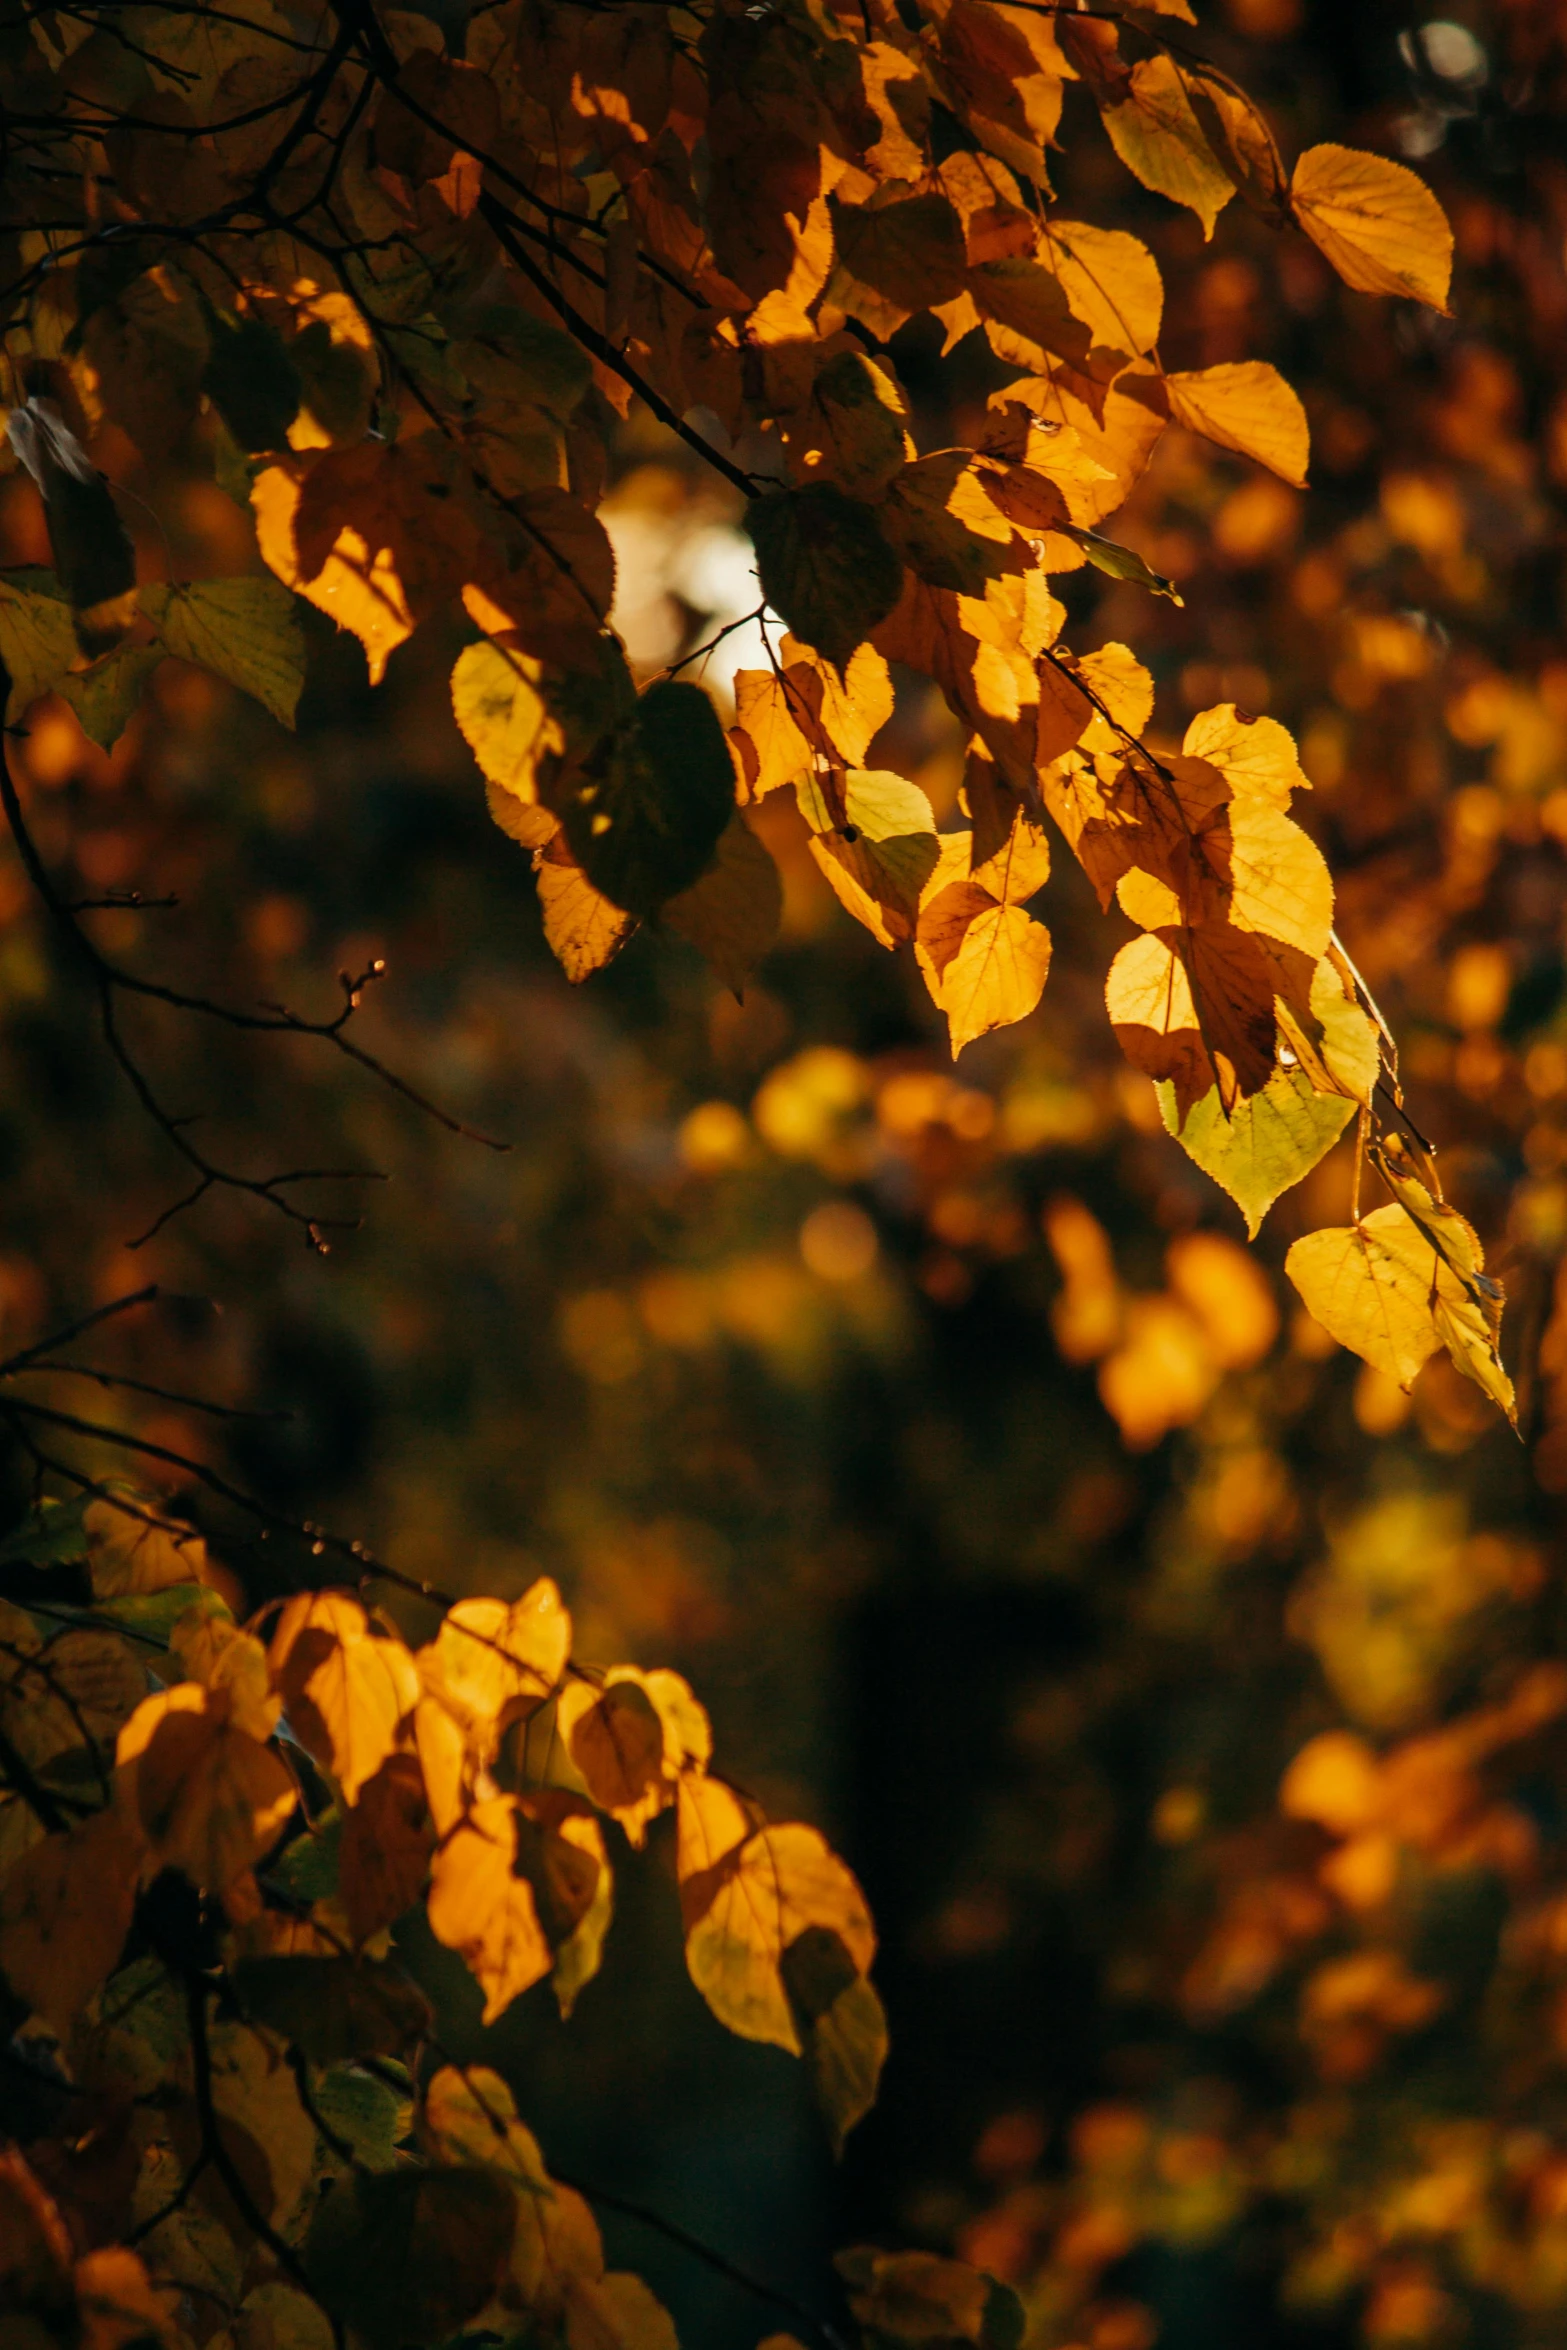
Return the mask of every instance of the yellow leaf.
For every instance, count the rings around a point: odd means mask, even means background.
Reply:
[[[263,1742],[272,1735],[282,1710],[282,1702],[271,1686],[267,1653],[260,1642],[225,1618],[194,1606],[178,1619],[171,1632],[170,1645],[191,1679],[226,1695],[230,1720],[253,1737]]]
[[[270,1847],[295,1804],[295,1784],[277,1754],[229,1721],[227,1695],[187,1681],[146,1699],[120,1733],[116,1751],[120,1800],[126,1827],[143,1841],[142,1878],[148,1883],[165,1867],[179,1868],[198,1888],[218,1895],[236,1921],[255,1914],[259,1901],[252,1872],[256,1860]]]
[[[1232,702],[1199,713],[1189,724],[1182,744],[1183,754],[1202,758],[1221,770],[1236,798],[1255,797],[1269,800],[1285,809],[1294,790],[1311,788],[1301,767],[1293,738],[1279,722],[1267,717],[1243,717]]]
[[[1140,736],[1152,715],[1155,689],[1150,673],[1125,644],[1113,641],[1079,658],[1077,670],[1115,724],[1130,734]],[[1120,740],[1097,709],[1086,730],[1085,749],[1120,749]]]
[[[1357,1226],[1320,1230],[1294,1243],[1285,1267],[1311,1314],[1332,1336],[1407,1389],[1437,1345],[1446,1345],[1456,1364],[1512,1415],[1512,1388],[1495,1359],[1491,1332],[1460,1278],[1397,1201],[1365,1217]]]
[[[936,1000],[947,1015],[952,1053],[956,1057],[966,1044],[996,1028],[1025,1018],[1039,1002],[1050,966],[1051,938],[1048,929],[1015,904],[993,904],[979,910],[966,925],[961,944],[941,972]]]
[[[1444,210],[1426,185],[1407,167],[1382,157],[1332,143],[1309,148],[1296,163],[1289,195],[1296,219],[1348,285],[1364,291],[1412,298],[1446,312],[1454,241]]]
[[[459,656],[451,676],[452,705],[458,724],[482,772],[493,783],[527,803],[537,802],[535,771],[540,754],[563,749],[564,737],[536,688],[541,665],[522,650],[489,639],[467,647]]]
[[[638,920],[597,891],[574,860],[562,838],[552,838],[535,853],[535,877],[546,939],[571,984],[578,984],[611,962],[638,927]]]
[[[853,768],[828,776],[809,774],[796,781],[796,797],[812,833],[811,851],[841,901],[886,947],[913,935],[921,893],[940,855],[929,801],[919,788],[893,772]]]
[[[807,1930],[817,1926],[838,1934],[857,1972],[865,1974],[875,1953],[875,1936],[857,1882],[816,1831],[802,1825],[762,1826],[709,1861],[706,1854],[732,1822],[713,1832],[707,1819],[691,1825],[687,1814],[711,1803],[711,1782],[681,1783],[680,1878],[688,1967],[694,1982],[720,2021],[741,2037],[768,2042],[800,2054],[804,2043],[780,1970],[785,1951]]]
[[[476,1803],[438,1849],[432,1863],[427,1912],[430,1929],[440,1941],[459,1952],[485,1993],[483,2021],[490,2024],[514,1999],[550,1973],[554,1957],[541,1925],[531,1884],[516,1874],[518,1812],[513,1797],[495,1796]]]
[[[748,798],[754,801],[779,788],[791,785],[813,766],[813,750],[782,680],[769,671],[740,670],[735,677],[736,723],[730,734]]]
[[[1332,932],[1333,888],[1326,862],[1307,834],[1278,808],[1263,799],[1249,798],[1230,802],[1230,920],[1237,928],[1259,933],[1310,956],[1315,964],[1326,952]]]
[[[94,1814],[71,1830],[47,1836],[15,1863],[0,1881],[0,1971],[12,1990],[64,2040],[84,2004],[116,1965],[130,1927],[138,1875],[138,1845],[112,1807]]]
[[[200,1534],[176,1525],[149,1523],[146,1517],[100,1497],[89,1502],[83,1516],[94,1595],[101,1598],[149,1594],[184,1584],[208,1581],[206,1546]]]
[[[704,1770],[712,1752],[708,1718],[682,1677],[670,1671],[621,1666],[610,1669],[601,1688],[579,1681],[566,1685],[557,1710],[560,1733],[593,1801],[618,1819],[633,1844],[643,1844],[648,1823],[672,1801],[680,1775],[688,1769]]]
[[[1002,904],[1022,905],[1038,893],[1050,876],[1049,838],[1043,827],[1019,808],[1004,844],[986,859],[970,865],[970,879]]]
[[[446,2064],[431,2078],[420,2109],[420,2133],[436,2160],[459,2167],[475,2163],[500,2170],[530,2198],[544,2192],[549,2180],[536,2138],[517,2117],[513,2093],[501,2076],[485,2066],[458,2067]]]
[[[279,1617],[270,1648],[271,1670],[288,1710],[290,1727],[315,1760],[336,1776],[350,1805],[391,1750],[398,1726],[419,1700],[421,1683],[414,1661],[399,1638],[373,1636],[365,1609],[345,1592],[304,1593],[289,1602]]]
[[[1280,374],[1265,361],[1218,364],[1198,371],[1166,375],[1165,382],[1172,418],[1187,429],[1200,434],[1220,446],[1252,458],[1297,487],[1305,487],[1309,450],[1309,427],[1299,396]]]
[[[1095,344],[1133,357],[1152,351],[1158,340],[1162,314],[1163,288],[1159,268],[1145,245],[1128,233],[1050,216],[1042,226],[1043,247],[1077,317],[1089,327]]]
[[[1183,75],[1170,57],[1160,54],[1140,61],[1132,69],[1127,96],[1119,103],[1101,107],[1104,126],[1123,163],[1147,187],[1193,210],[1201,221],[1205,238],[1210,238],[1215,220],[1234,192],[1233,181],[1214,156],[1191,105]]]
[[[303,486],[292,470],[277,465],[263,471],[252,486],[251,498],[261,556],[280,580],[305,596],[337,624],[358,636],[366,651],[370,683],[380,683],[391,653],[413,633],[414,622],[390,549],[371,550],[360,531],[345,525],[318,571],[304,580],[293,534]]]
[[[416,1660],[422,1676],[435,1683],[439,1695],[464,1721],[475,1756],[480,1762],[491,1759],[508,1727],[536,1711],[558,1687],[570,1654],[572,1623],[553,1580],[541,1577],[514,1603],[482,1598],[457,1601],[443,1620],[435,1641],[420,1651]]]

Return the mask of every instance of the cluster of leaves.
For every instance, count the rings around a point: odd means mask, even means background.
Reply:
[[[1050,578],[1083,566],[1170,593],[1137,554],[1100,536],[1171,420],[1303,482],[1309,442],[1301,403],[1264,360],[1168,373],[1157,356],[1164,289],[1145,245],[1054,210],[1048,163],[1067,83],[1082,83],[1121,162],[1211,230],[1230,197],[1307,234],[1351,287],[1445,305],[1452,240],[1436,201],[1403,165],[1324,143],[1286,170],[1261,113],[1171,30],[1185,2],[1118,18],[957,0],[913,8],[597,12],[512,5],[478,13],[457,57],[426,20],[343,0],[312,23],[172,7],[127,31],[94,15],[18,20],[7,36],[18,85],[11,170],[13,441],[43,495],[60,584],[16,581],[0,619],[18,700],[59,680],[108,740],[161,646],[239,679],[286,716],[296,667],[290,617],[252,581],[137,592],[135,551],[80,437],[107,421],[153,452],[205,420],[216,481],[249,504],[270,571],[361,638],[373,680],[420,621],[461,608],[476,636],[453,670],[453,703],[504,829],[533,853],[548,935],[573,978],[602,966],[640,921],[667,921],[738,988],[775,937],[781,892],[746,806],[791,787],[832,888],[883,945],[910,940],[955,1048],[1034,1009],[1050,963],[1050,934],[1026,909],[1048,874],[1047,808],[1100,895],[1142,928],[1111,971],[1109,1015],[1131,1059],[1158,1081],[1166,1123],[1255,1221],[1356,1119],[1380,1174],[1403,1115],[1391,1043],[1335,937],[1328,869],[1286,807],[1302,778],[1288,736],[1226,703],[1198,715],[1178,755],[1144,746],[1151,682],[1122,647],[1074,658]],[[598,520],[607,427],[637,396],[746,495],[768,669],[743,673],[730,743],[703,689],[672,674],[639,687],[607,622],[615,565]],[[1495,1339],[1501,1298],[1426,1170],[1404,1168],[1381,1215],[1300,1256],[1302,1294],[1339,1335],[1407,1378],[1438,1344],[1511,1410]],[[982,337],[999,377],[978,445],[917,454],[887,337],[927,313],[957,342]],[[866,762],[893,707],[890,666],[933,680],[970,738],[964,829],[941,834],[918,787]],[[62,662],[65,603],[80,652]]]
[[[867,1978],[875,1936],[855,1880],[813,1828],[767,1823],[756,1805],[711,1773],[707,1715],[675,1672],[580,1668],[556,1586],[542,1579],[515,1601],[458,1600],[416,1651],[350,1591],[310,1591],[280,1606],[268,1641],[233,1620],[198,1536],[134,1494],[42,1505],[4,1552],[23,1604],[0,1603],[0,1973],[24,2030],[11,2064],[51,2112],[31,2161],[0,2174],[0,2297],[62,2342],[205,2338],[227,2317],[240,2341],[310,2344],[336,2322],[379,2350],[479,2330],[659,2350],[675,2340],[668,2318],[637,2277],[606,2273],[598,2231],[580,2195],[551,2178],[500,2077],[447,2062],[427,1999],[396,1958],[390,1931],[416,1905],[479,1981],[488,2022],[535,1983],[550,1978],[563,2014],[597,1969],[614,1902],[607,1822],[639,1846],[661,1813],[677,1814],[674,1865],[691,1980],[730,2031],[802,2054],[836,2144],[872,2101],[886,2044],[881,2009]],[[980,2288],[973,2321],[950,2334],[1010,2350]],[[28,1599],[26,1577],[80,1577],[82,1601]]]

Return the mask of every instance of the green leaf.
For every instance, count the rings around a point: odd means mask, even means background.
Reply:
[[[774,859],[736,809],[721,836],[714,865],[697,882],[664,905],[661,919],[699,951],[719,979],[739,997],[748,978],[776,941],[782,912],[782,885]]]
[[[80,1495],[66,1501],[45,1497],[0,1545],[0,1567],[18,1563],[28,1563],[40,1567],[86,1561],[87,1551],[84,1519],[90,1496]]]
[[[0,653],[12,685],[5,715],[8,722],[16,722],[39,696],[52,689],[79,655],[65,592],[51,573],[28,568],[0,575]]]
[[[214,312],[207,317],[211,346],[201,385],[241,451],[251,453],[283,449],[300,406],[303,388],[300,375],[276,329],[254,315],[239,320]]]
[[[193,1608],[200,1607],[206,1615],[232,1620],[230,1611],[218,1593],[209,1586],[188,1582],[165,1586],[157,1591],[94,1599],[93,1617],[109,1620],[126,1631],[167,1647],[174,1624]]]
[[[988,2290],[979,2336],[980,2350],[1020,2350],[1027,2328],[1027,2315],[1021,2299],[1011,2287],[985,2273],[985,2280]]]
[[[771,492],[750,504],[745,523],[756,546],[762,591],[768,604],[781,615],[794,635],[842,669],[860,642],[892,611],[902,590],[902,568],[870,508],[827,482],[800,489]]]
[[[87,737],[107,751],[113,748],[140,701],[146,683],[164,656],[160,649],[127,645],[86,669],[56,679],[54,689],[72,706]]]
[[[141,605],[168,652],[228,680],[250,694],[285,725],[292,728],[305,670],[305,649],[295,599],[280,581],[268,575],[175,585],[159,584],[142,588]]]
[[[267,1868],[267,1880],[301,1900],[309,1902],[334,1897],[339,1889],[339,1865],[343,1822],[341,1813],[334,1805],[318,1819],[309,1832],[295,1838]]]
[[[516,2193],[493,2168],[453,2168],[435,2171],[407,2168],[341,2181],[330,2190],[314,2217],[305,2248],[306,2269],[323,2302],[374,2350],[402,2350],[403,2344],[439,2342],[486,2306],[506,2270],[516,2224]]]
[[[1179,1120],[1175,1085],[1168,1080],[1155,1085],[1164,1124],[1192,1158],[1238,1204],[1254,1239],[1268,1208],[1325,1157],[1358,1108],[1347,1096],[1318,1092],[1302,1070],[1277,1069],[1258,1094],[1238,1100],[1226,1117],[1215,1085]]]
[[[410,2128],[412,2101],[401,2097],[386,2081],[347,2063],[321,2072],[313,2085],[313,2101],[325,2124],[352,2147],[357,2160],[373,2171],[391,2170],[397,2163],[396,2145]]]
[[[340,1957],[268,1956],[240,1960],[234,1970],[235,1987],[243,2007],[254,2020],[275,2029],[317,2063],[329,2064],[365,2054],[398,2055],[428,2030],[432,2012],[422,1992],[398,1968],[381,1962]]]
[[[1181,606],[1185,603],[1172,581],[1152,571],[1145,561],[1131,549],[1084,529],[1061,523],[1058,527],[1081,546],[1089,563],[1108,576],[1140,586]]]
[[[651,686],[624,723],[605,732],[585,757],[562,770],[555,801],[572,853],[594,887],[615,905],[644,917],[692,885],[709,865],[735,804],[735,774],[729,747],[712,702],[697,686],[668,681]]]

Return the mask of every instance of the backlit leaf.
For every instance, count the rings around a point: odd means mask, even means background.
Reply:
[[[235,1917],[252,1915],[258,1905],[252,1870],[279,1832],[295,1803],[295,1784],[275,1751],[232,1724],[224,1694],[187,1681],[145,1700],[121,1732],[117,1746],[119,1794],[127,1824],[143,1841],[142,1875],[148,1882],[164,1867],[177,1867],[200,1889],[216,1894]]]
[[[484,2022],[490,2023],[517,1997],[551,1972],[553,1953],[542,1927],[532,1887],[517,1871],[519,1812],[514,1798],[494,1795],[473,1805],[433,1856],[427,1912],[430,1928],[439,1940],[458,1951],[485,1993]]]
[[[291,727],[304,678],[304,643],[292,598],[274,578],[256,577],[143,587],[140,603],[168,652],[227,679],[251,695],[284,724]]]
[[[1304,487],[1309,456],[1309,427],[1299,396],[1270,364],[1260,361],[1245,361],[1165,376],[1172,419],[1221,446],[1255,459],[1297,487]]]
[[[1211,237],[1214,221],[1235,190],[1230,176],[1215,158],[1191,104],[1184,75],[1169,56],[1157,55],[1139,61],[1132,69],[1129,86],[1121,102],[1100,107],[1105,128],[1122,161],[1145,186],[1193,210],[1201,222],[1205,238]]]
[[[270,1647],[270,1668],[287,1705],[291,1729],[317,1762],[336,1776],[350,1805],[390,1751],[398,1726],[420,1695],[417,1668],[400,1639],[374,1636],[364,1608],[346,1593],[304,1593],[288,1603],[279,1616]]]
[[[1453,250],[1453,234],[1439,203],[1413,171],[1386,158],[1333,144],[1308,148],[1297,161],[1288,193],[1295,218],[1350,286],[1369,293],[1406,296],[1446,311]]]

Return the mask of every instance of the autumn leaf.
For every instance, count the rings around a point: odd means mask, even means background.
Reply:
[[[565,761],[543,795],[561,819],[572,853],[593,888],[626,912],[643,918],[694,884],[709,867],[736,802],[736,776],[726,740],[711,700],[696,686],[668,679],[651,685],[622,724],[610,727],[583,756]]]
[[[793,634],[842,670],[861,641],[896,604],[902,579],[898,559],[879,528],[874,510],[826,482],[796,490],[774,491],[748,506],[745,523],[756,545],[762,592],[767,603],[779,613]]]
[[[1182,70],[1165,54],[1140,60],[1133,68],[1124,95],[1117,103],[1100,106],[1105,129],[1122,161],[1146,187],[1190,208],[1200,220],[1205,238],[1211,237],[1215,220],[1234,191],[1234,182],[1214,156],[1193,109]]]
[[[643,1843],[648,1823],[672,1802],[683,1772],[704,1769],[711,1755],[711,1732],[705,1713],[680,1675],[667,1670],[644,1672],[633,1666],[611,1667],[601,1688],[573,1681],[562,1691],[557,1718],[562,1738],[595,1803],[616,1817],[634,1845]]]
[[[416,1755],[394,1751],[361,1787],[358,1800],[344,1819],[340,1851],[340,1887],[354,1942],[362,1944],[408,1911],[424,1889],[435,1839],[423,1777]]]
[[[736,809],[720,838],[711,870],[663,905],[660,918],[699,951],[717,977],[737,996],[777,939],[782,911],[782,883],[771,855]]]
[[[419,1652],[415,1662],[428,1683],[462,1719],[478,1760],[489,1761],[512,1724],[529,1718],[557,1689],[570,1655],[571,1621],[553,1579],[540,1577],[519,1599],[509,1604],[487,1598],[460,1600],[447,1611],[435,1640]]]
[[[374,1634],[364,1606],[345,1593],[305,1593],[287,1603],[279,1617],[268,1652],[272,1675],[286,1705],[291,1729],[315,1760],[337,1778],[350,1805],[391,1751],[397,1728],[419,1699],[418,1671],[404,1644],[394,1636]]]
[[[1397,1200],[1349,1227],[1321,1230],[1293,1243],[1285,1267],[1310,1312],[1335,1338],[1407,1389],[1431,1354],[1444,1345],[1458,1368],[1480,1385],[1513,1417],[1513,1388],[1498,1360],[1489,1319],[1467,1285]]]
[[[1326,143],[1306,150],[1296,163],[1288,196],[1295,218],[1350,286],[1369,293],[1409,297],[1446,312],[1453,250],[1453,235],[1438,200],[1407,166],[1354,149]]]
[[[1172,418],[1187,429],[1261,463],[1297,487],[1304,487],[1309,453],[1309,429],[1299,397],[1271,365],[1260,361],[1221,364],[1192,372],[1167,374],[1165,382]]]
[[[138,1846],[112,1808],[95,1813],[75,1828],[45,1837],[0,1878],[0,1972],[13,1993],[43,2018],[63,2043],[80,2009],[116,1965],[129,1930],[138,1876]]]
[[[441,1942],[458,1951],[485,1993],[483,2021],[490,2023],[516,1998],[550,1972],[554,1956],[542,1928],[532,1887],[516,1870],[519,1811],[514,1798],[497,1795],[474,1803],[439,1847],[432,1862],[427,1913],[431,1930]]]
[[[116,1750],[118,1799],[125,1829],[141,1846],[141,1875],[149,1883],[165,1866],[181,1869],[194,1885],[219,1897],[236,1918],[254,1914],[258,1901],[252,1870],[279,1832],[295,1802],[295,1784],[276,1752],[231,1721],[228,1693],[188,1681],[146,1699],[120,1733]]]
[[[716,1780],[683,1780],[679,1797],[679,1872],[688,1966],[693,1981],[722,2023],[742,2037],[770,2042],[798,2054],[803,2050],[800,2030],[781,1971],[786,1952],[809,1928],[831,1932],[840,1939],[858,1976],[867,1973],[876,1945],[856,1880],[815,1830],[797,1825],[753,1827],[741,1805]]]
[[[518,2218],[515,2191],[491,2169],[455,2166],[434,2170],[412,2167],[382,2174],[356,2174],[334,2185],[313,2217],[303,2256],[313,2289],[327,2306],[374,2350],[396,2350],[410,2338],[432,2341],[454,2332],[488,2303],[505,2274]]]

